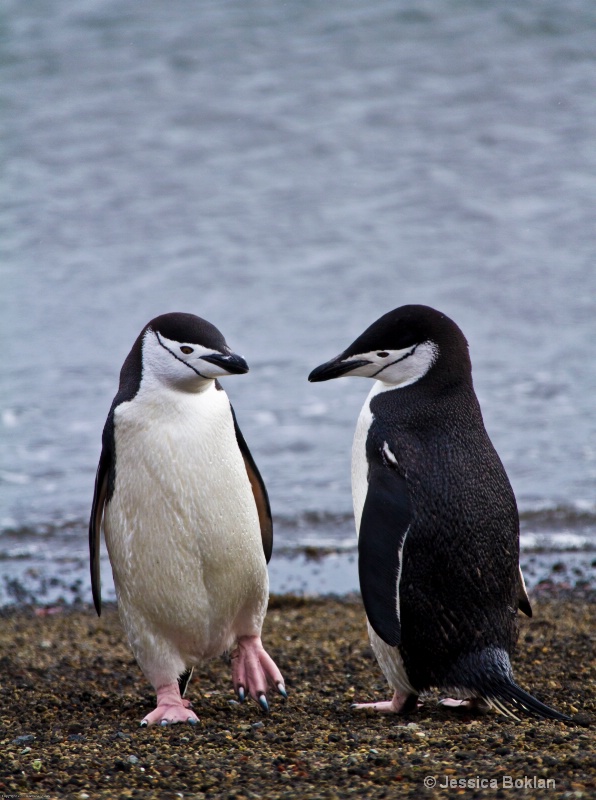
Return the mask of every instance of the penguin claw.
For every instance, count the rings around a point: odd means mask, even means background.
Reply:
[[[183,723],[190,722],[192,719],[199,720],[191,709],[189,701],[184,701],[180,695],[178,682],[162,686],[157,689],[157,705],[155,709],[145,717],[141,723],[142,727],[155,725],[166,726],[178,723]]]
[[[198,721],[195,717],[188,717],[188,718],[187,722],[192,725],[197,725]]]
[[[145,719],[143,719],[140,723],[139,727],[147,727],[148,725],[148,721]]]
[[[239,637],[236,649],[231,653],[232,669],[232,681],[240,701],[243,702],[245,697],[249,695],[257,701],[265,712],[269,712],[269,705],[265,695],[268,685],[276,687],[283,698],[287,697],[283,676],[271,658],[264,649],[260,637],[255,635]]]
[[[441,707],[449,710],[460,711],[483,714],[490,711],[490,706],[482,697],[473,697],[464,699],[443,698],[438,701],[438,705]]]
[[[379,713],[392,714],[400,714],[405,715],[422,705],[418,700],[418,695],[402,692],[396,690],[391,700],[371,703],[360,703],[351,705],[351,709],[362,710],[369,709]]]
[[[261,706],[263,710],[267,713],[269,712],[269,707],[268,702],[265,695],[261,694],[258,698],[258,702]]]

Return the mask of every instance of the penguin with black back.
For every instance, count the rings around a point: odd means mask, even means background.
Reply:
[[[518,635],[517,612],[532,613],[519,563],[519,520],[515,498],[507,475],[486,431],[473,385],[467,341],[458,326],[444,314],[424,305],[406,305],[385,314],[360,335],[343,353],[313,370],[308,379],[314,383],[344,376],[361,376],[376,380],[358,418],[352,453],[352,493],[358,540],[359,579],[372,649],[394,694],[390,701],[355,705],[388,713],[406,713],[416,707],[418,696],[434,687],[453,695],[442,703],[449,707],[492,708],[513,718],[518,712],[559,720],[570,719],[531,696],[514,682],[510,658]]]
[[[272,549],[272,521],[267,491],[236,420],[232,407],[217,378],[248,372],[246,360],[232,351],[217,327],[189,313],[168,313],[151,320],[141,331],[121,369],[119,389],[109,411],[104,429],[89,529],[92,589],[97,614],[101,613],[99,551],[102,522],[114,577],[121,621],[138,664],[157,693],[157,707],[143,718],[141,725],[199,721],[184,696],[194,666],[225,653],[231,653],[233,685],[242,702],[248,693],[267,711],[267,685],[272,685],[286,698],[283,676],[261,643],[261,630],[268,603],[268,564]]]

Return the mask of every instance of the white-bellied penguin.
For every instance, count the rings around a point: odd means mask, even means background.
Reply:
[[[358,418],[352,453],[352,492],[358,539],[359,578],[372,648],[394,694],[391,701],[358,705],[384,712],[404,713],[416,706],[418,695],[434,687],[457,697],[443,702],[448,706],[490,706],[513,717],[517,711],[555,719],[569,719],[515,685],[510,658],[518,634],[517,610],[532,614],[519,564],[519,521],[515,498],[507,474],[486,432],[473,384],[467,341],[458,326],[444,314],[423,305],[405,305],[382,316],[337,357],[312,370],[309,381],[323,381],[342,376],[362,376],[376,380]]]
[[[188,313],[168,313],[151,320],[141,331],[121,369],[120,383],[104,428],[89,530],[93,598],[98,615],[101,610],[99,550],[102,521],[116,589],[120,616],[136,660],[157,693],[157,707],[142,720],[141,725],[198,720],[183,696],[194,666],[216,656],[231,651],[233,684],[241,700],[249,693],[267,711],[266,691],[269,683],[286,696],[282,674],[261,644],[261,630],[268,602],[268,563],[272,549],[272,521],[267,491],[237,423],[233,409],[217,378],[249,371],[245,359],[231,351],[219,330],[207,321]]]

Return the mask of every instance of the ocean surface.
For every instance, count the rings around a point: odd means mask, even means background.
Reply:
[[[455,319],[469,339],[475,383],[488,430],[510,476],[520,506],[524,568],[531,586],[546,579],[566,583],[596,582],[596,7],[592,0],[460,0],[213,1],[3,0],[0,9],[0,86],[2,174],[0,189],[0,333],[2,344],[0,399],[0,603],[89,601],[87,526],[102,429],[123,360],[142,326],[156,314],[177,310],[196,313],[217,325],[252,370],[224,381],[244,433],[269,489],[277,529],[270,577],[274,591],[341,592],[357,589],[349,462],[355,420],[370,385],[354,378],[310,386],[306,377],[313,367],[338,353],[382,313],[408,302],[431,304]],[[107,559],[103,569],[104,597],[114,597]]]

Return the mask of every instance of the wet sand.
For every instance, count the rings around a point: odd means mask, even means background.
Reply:
[[[552,589],[533,596],[534,619],[523,619],[514,668],[518,683],[552,706],[574,717],[575,724],[524,718],[519,723],[491,713],[480,717],[440,709],[431,694],[422,708],[405,718],[350,710],[351,702],[387,699],[390,694],[369,648],[360,598],[304,599],[288,596],[272,597],[264,631],[264,642],[286,677],[289,700],[270,694],[270,713],[266,716],[252,700],[241,705],[234,701],[228,665],[221,658],[196,671],[187,694],[200,718],[200,724],[141,729],[138,722],[153,706],[153,694],[127,647],[114,607],[107,607],[99,620],[90,608],[65,608],[54,614],[31,608],[2,612],[0,619],[0,795],[24,798],[282,798],[509,797],[593,797],[596,792],[596,593],[578,590],[567,593]]]

